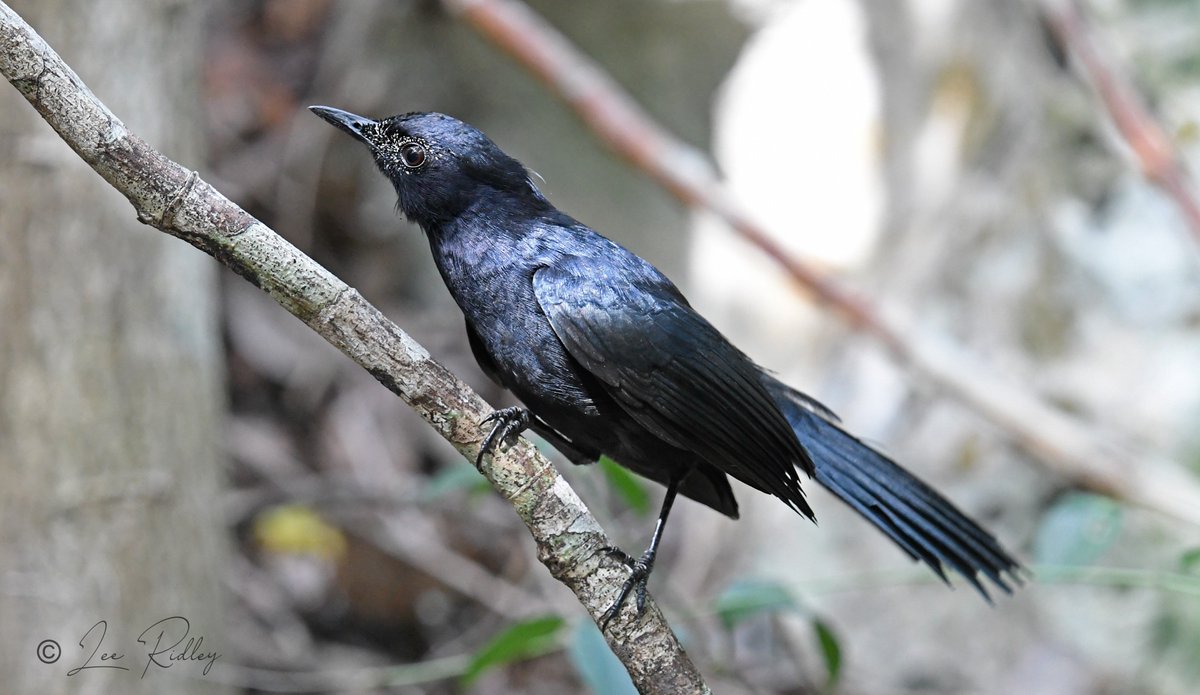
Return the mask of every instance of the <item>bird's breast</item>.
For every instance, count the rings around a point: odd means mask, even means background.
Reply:
[[[501,383],[534,410],[556,408],[590,409],[592,400],[581,374],[579,365],[570,357],[545,317],[534,293],[532,282],[532,269],[525,271],[515,264],[503,267],[491,264],[484,266],[476,265],[471,272],[463,272],[463,267],[448,267],[442,272],[447,285],[492,364]]]

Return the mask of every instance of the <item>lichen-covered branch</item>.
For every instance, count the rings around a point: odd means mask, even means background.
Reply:
[[[491,409],[476,393],[432,359],[425,350],[358,293],[214,189],[195,173],[168,159],[125,128],[35,31],[7,6],[0,1],[0,72],[18,89],[76,153],[131,202],[140,221],[182,239],[208,253],[263,290],[407,402],[464,455],[473,460],[480,444],[479,422]],[[483,463],[482,472],[517,511],[537,543],[538,554],[553,576],[571,589],[595,620],[607,608],[628,572],[601,550],[610,544],[597,522],[551,464],[524,441]],[[654,604],[648,601],[646,615],[636,620],[628,609],[614,622],[605,637],[643,693],[683,694],[709,691]]]

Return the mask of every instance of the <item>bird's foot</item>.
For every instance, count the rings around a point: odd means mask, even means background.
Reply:
[[[605,612],[601,617],[600,626],[602,632],[607,630],[609,623],[617,614],[632,591],[635,596],[635,603],[638,617],[644,614],[647,591],[647,583],[654,564],[654,553],[648,551],[640,558],[636,560],[626,553],[618,548],[612,547],[605,547],[604,551],[630,568],[631,573],[623,585],[615,601]]]
[[[515,406],[496,410],[482,420],[480,425],[495,421],[495,424],[482,442],[479,453],[475,461],[476,468],[480,467],[484,456],[493,454],[498,444],[503,443],[507,445],[511,444],[521,432],[527,428],[531,419],[531,415],[529,411],[523,408]]]

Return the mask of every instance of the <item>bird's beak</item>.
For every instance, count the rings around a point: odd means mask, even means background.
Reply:
[[[374,120],[332,107],[313,105],[308,109],[331,124],[348,133],[368,145],[374,144],[364,131],[365,126],[376,124]]]

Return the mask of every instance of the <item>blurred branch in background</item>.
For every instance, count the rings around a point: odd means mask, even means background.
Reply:
[[[1122,68],[1090,26],[1078,2],[1074,0],[1041,0],[1042,11],[1057,40],[1077,60],[1086,81],[1095,92],[1120,136],[1126,143],[1142,174],[1172,199],[1179,209],[1196,241],[1200,244],[1200,206],[1194,182],[1167,132],[1157,121],[1129,79],[1128,72]]]
[[[900,362],[994,424],[1041,463],[1075,483],[1113,497],[1200,525],[1200,483],[1178,466],[1154,454],[1135,450],[1125,433],[1102,431],[1049,405],[1028,387],[993,372],[959,347],[885,318],[879,307],[843,287],[841,283],[785,251],[730,194],[703,153],[677,139],[657,123],[597,65],[519,0],[442,0],[448,9],[518,61],[572,108],[602,141],[686,204],[709,209],[786,270],[791,277],[856,330],[877,340]]]
[[[340,529],[366,540],[383,552],[437,578],[440,582],[498,615],[514,621],[545,613],[551,607],[549,597],[533,594],[485,568],[471,558],[455,550],[452,544],[428,517],[405,509],[419,502],[411,492],[408,498],[367,488],[351,480],[343,482],[332,476],[307,473],[298,467],[285,473],[249,461],[248,465],[267,482],[272,490],[231,493],[231,525],[254,522],[251,516],[268,505],[272,500],[319,510]],[[560,605],[557,609],[564,614],[570,611],[569,607]]]
[[[71,148],[134,206],[139,221],[184,240],[211,255],[260,288],[417,410],[444,438],[473,461],[481,441],[477,424],[490,410],[484,400],[429,356],[428,352],[355,291],[226,198],[197,175],[162,155],[127,129],[42,38],[9,7],[0,2],[0,71]],[[531,445],[524,441],[485,461],[480,469],[517,511],[538,544],[539,557],[556,578],[573,590],[595,620],[608,608],[627,569],[602,550],[612,544],[572,489]],[[605,638],[642,693],[680,693],[709,692],[706,685],[651,599],[643,616],[631,621],[629,607],[621,613]]]

